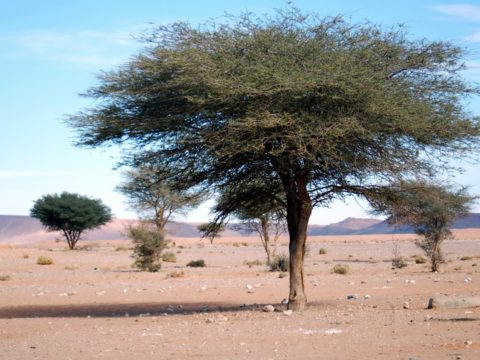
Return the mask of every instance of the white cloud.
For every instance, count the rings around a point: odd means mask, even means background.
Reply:
[[[465,40],[468,42],[472,43],[476,43],[480,42],[480,31],[477,31],[477,32],[471,35],[465,37]]]
[[[34,30],[10,34],[5,34],[0,37],[0,46],[3,48],[1,58],[24,58],[35,59],[45,61],[55,61],[79,64],[99,66],[105,66],[117,64],[121,61],[127,59],[135,49],[139,48],[139,43],[132,37],[139,32],[139,28],[132,28],[122,31],[109,31],[87,30],[74,31],[46,30]]]
[[[446,4],[442,5],[438,5],[432,6],[432,9],[442,14],[463,20],[467,20],[476,22],[480,22],[480,6],[476,5],[468,4]]]

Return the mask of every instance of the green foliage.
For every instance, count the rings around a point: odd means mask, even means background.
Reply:
[[[350,270],[348,264],[336,264],[333,268],[333,273],[338,274],[344,275],[348,274]]]
[[[112,216],[110,208],[103,204],[101,200],[90,198],[76,194],[64,192],[60,194],[46,195],[35,201],[34,205],[29,214],[33,217],[39,219],[47,231],[62,231],[67,241],[70,249],[74,249],[77,242],[84,231],[94,229],[105,224],[111,220]]]
[[[54,263],[53,259],[47,256],[39,256],[37,259],[37,264],[42,265],[50,265],[54,264]]]
[[[202,259],[198,260],[193,260],[189,262],[186,266],[189,267],[206,267],[206,264],[204,260]]]
[[[288,255],[284,254],[279,254],[281,255],[275,256],[275,258],[269,263],[270,271],[276,271],[285,272],[289,271],[289,259]]]
[[[164,233],[151,225],[146,223],[135,226],[131,226],[128,230],[127,235],[134,243],[133,256],[135,260],[134,265],[137,268],[143,271],[156,272],[161,268],[161,259],[162,251],[167,247],[168,243],[164,236]]]

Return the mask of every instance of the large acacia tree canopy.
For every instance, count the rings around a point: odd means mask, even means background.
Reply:
[[[230,19],[223,24],[209,24],[197,28],[182,22],[157,28],[146,39],[146,48],[125,65],[99,76],[99,84],[84,94],[97,100],[94,107],[70,117],[68,122],[79,131],[81,145],[92,146],[114,143],[130,145],[125,162],[131,164],[151,162],[174,169],[170,177],[184,186],[215,186],[219,189],[232,184],[256,184],[261,177],[269,185],[267,197],[304,183],[314,204],[327,201],[336,196],[358,191],[362,187],[384,184],[394,178],[431,175],[432,170],[446,164],[437,159],[460,155],[477,145],[480,124],[461,108],[461,99],[479,91],[462,80],[458,73],[463,67],[461,49],[447,42],[410,39],[402,28],[384,29],[369,23],[353,25],[338,17],[321,19],[313,14],[303,14],[296,10],[279,11],[273,18],[256,18],[249,14]]]

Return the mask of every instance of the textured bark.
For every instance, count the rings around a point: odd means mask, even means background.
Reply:
[[[307,234],[308,223],[312,210],[312,203],[306,188],[306,182],[300,181],[294,182],[295,191],[287,195],[287,222],[289,234],[289,256],[290,290],[288,308],[297,311],[303,311],[307,302],[307,298],[305,293],[304,278],[304,263],[305,249]]]

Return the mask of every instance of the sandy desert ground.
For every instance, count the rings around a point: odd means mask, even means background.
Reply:
[[[463,359],[480,359],[480,308],[426,309],[428,300],[432,295],[480,296],[480,234],[478,230],[461,230],[455,240],[444,243],[448,261],[439,273],[430,273],[427,264],[416,264],[411,257],[421,252],[413,243],[413,235],[394,235],[402,256],[408,259],[408,267],[401,269],[391,269],[392,235],[369,235],[353,237],[313,237],[309,239],[309,252],[306,262],[306,288],[310,306],[305,312],[288,315],[281,311],[280,302],[288,295],[288,279],[262,265],[247,266],[246,262],[265,259],[264,251],[255,238],[222,238],[213,244],[193,239],[175,239],[169,251],[176,252],[177,262],[163,264],[160,273],[148,273],[132,270],[128,241],[82,241],[80,250],[67,251],[63,242],[46,242],[31,244],[0,244],[0,330],[0,359],[117,359]],[[332,273],[333,266],[337,263],[349,264],[350,273],[345,276]],[[204,258],[207,268],[186,268],[186,263]],[[37,257],[44,255],[53,258],[54,265],[37,265]],[[279,311],[268,313],[261,310],[267,304],[275,305]],[[284,239],[278,253],[287,252]],[[327,249],[327,254],[319,255],[320,247]],[[357,299],[346,299],[350,295],[357,295]]]

